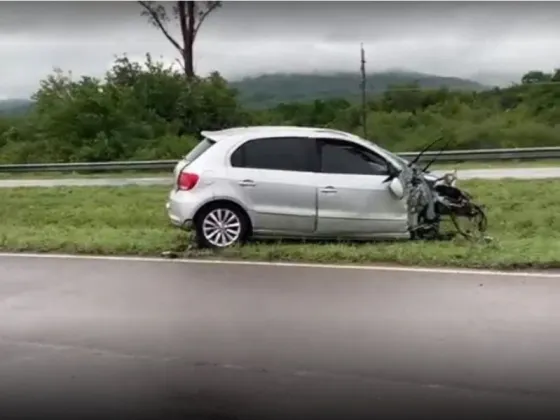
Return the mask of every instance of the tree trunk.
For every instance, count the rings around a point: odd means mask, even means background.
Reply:
[[[179,17],[182,39],[183,43],[182,54],[183,65],[186,78],[190,80],[194,78],[193,46],[194,42],[195,16],[195,1],[179,1],[178,4]]]
[[[189,57],[189,61],[188,65],[185,70],[187,77],[190,79],[194,78],[195,75],[194,70],[194,47],[195,25],[195,1],[187,1],[187,7],[188,29],[188,43],[184,45]]]

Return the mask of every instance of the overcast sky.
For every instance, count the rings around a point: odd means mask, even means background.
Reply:
[[[519,74],[531,69],[551,70],[560,64],[560,2],[454,2],[347,2],[227,2],[204,22],[195,48],[197,72],[204,74],[215,69],[230,79],[267,72],[357,71],[359,67],[359,43],[363,42],[366,50],[368,72],[397,68],[444,75],[470,77],[487,73]],[[126,53],[133,58],[142,58],[146,51],[172,62],[177,55],[166,39],[140,15],[140,6],[133,2],[0,2],[0,97],[27,97],[38,87],[38,82],[56,66],[77,74],[101,75],[107,70],[116,54]]]

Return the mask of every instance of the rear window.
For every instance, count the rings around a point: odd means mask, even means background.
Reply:
[[[189,161],[191,163],[195,160],[210,148],[215,142],[207,138],[203,138],[185,157],[185,160]]]

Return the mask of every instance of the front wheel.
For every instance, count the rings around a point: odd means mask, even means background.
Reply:
[[[471,203],[469,203],[467,212],[461,211],[461,215],[455,212],[451,212],[450,217],[458,233],[467,239],[471,240],[476,239],[481,239],[483,238],[487,228],[487,217],[483,209],[478,205]],[[467,222],[465,227],[461,226],[462,222]]]
[[[200,247],[207,248],[226,248],[243,242],[246,238],[248,230],[248,223],[245,214],[235,206],[224,203],[218,203],[220,204],[212,205],[202,211],[195,222],[196,236],[197,242]]]
[[[434,220],[429,220],[426,216],[428,208],[427,206],[423,206],[425,207],[419,212],[415,228],[411,232],[411,240],[434,240],[440,238],[440,220],[438,214]]]

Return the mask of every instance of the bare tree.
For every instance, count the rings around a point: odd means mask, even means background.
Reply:
[[[170,43],[179,51],[181,58],[180,63],[188,80],[195,78],[194,65],[194,58],[193,49],[195,40],[202,24],[209,14],[221,6],[222,1],[176,1],[170,13],[163,4],[153,1],[137,1],[143,8],[142,15],[148,18],[149,22],[161,31]],[[179,41],[170,33],[169,24],[171,21],[178,22],[180,29],[181,37]]]

